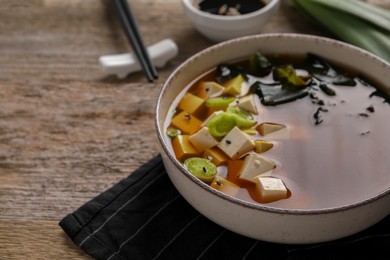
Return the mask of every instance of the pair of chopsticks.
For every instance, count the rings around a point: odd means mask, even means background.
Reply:
[[[155,67],[152,63],[150,59],[149,55],[143,41],[135,19],[132,11],[127,1],[128,0],[113,0],[119,15],[123,28],[128,39],[135,53],[137,58],[141,65],[147,77],[150,82],[158,78],[158,74]]]

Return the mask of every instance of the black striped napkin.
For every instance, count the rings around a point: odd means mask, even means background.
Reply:
[[[96,259],[171,259],[276,259],[390,259],[390,216],[374,226],[356,235],[335,241],[311,245],[285,245],[259,241],[236,234],[221,227],[204,217],[189,205],[180,195],[171,182],[165,170],[160,156],[157,156],[108,190],[104,192],[61,220],[59,224],[77,246]]]

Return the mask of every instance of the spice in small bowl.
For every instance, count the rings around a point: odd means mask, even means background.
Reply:
[[[219,42],[234,38],[261,33],[263,27],[278,9],[280,4],[280,0],[182,0],[185,14],[199,32],[214,42]]]
[[[221,15],[232,16],[246,14],[256,11],[264,7],[267,4],[262,0],[203,0],[197,4],[197,8],[198,8],[202,11],[212,14]]]

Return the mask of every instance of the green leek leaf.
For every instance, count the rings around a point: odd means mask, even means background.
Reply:
[[[341,1],[333,0],[292,0],[298,10],[299,10],[318,25],[327,30],[340,39],[344,41],[362,48],[373,53],[390,62],[390,12],[381,8],[372,6],[369,8],[365,7],[369,4],[354,0],[345,0]]]
[[[364,2],[353,0],[344,0],[340,1],[328,0],[313,0],[316,2],[326,7],[335,9],[357,17],[381,28],[388,30],[390,30],[390,12],[388,11]]]

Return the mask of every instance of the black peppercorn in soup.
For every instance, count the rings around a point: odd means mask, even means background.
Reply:
[[[199,77],[183,89],[172,106],[166,129],[167,138],[176,157],[189,172],[212,187],[228,195],[252,202],[293,209],[317,209],[346,205],[375,195],[390,186],[390,164],[387,160],[390,154],[390,142],[388,138],[390,131],[390,98],[360,73],[336,66],[324,58],[310,53],[303,57],[291,57],[280,55],[264,56],[260,53],[255,53],[249,57],[239,62],[223,64]]]

